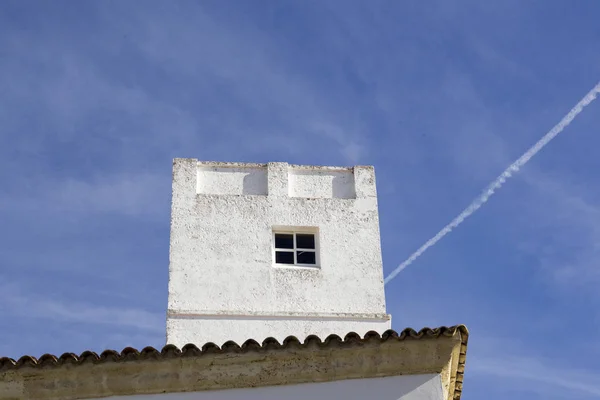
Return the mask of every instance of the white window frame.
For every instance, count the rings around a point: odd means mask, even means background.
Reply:
[[[319,243],[319,239],[318,230],[315,228],[291,228],[273,228],[272,237],[272,243],[273,253],[272,251],[273,263],[278,267],[285,267],[292,268],[296,267],[315,268],[320,268]],[[314,236],[315,245],[315,249],[296,248],[296,234],[310,234]],[[275,248],[275,238],[276,234],[282,234],[293,235],[293,248]],[[315,264],[302,264],[297,262],[297,251],[306,251],[315,253]],[[285,252],[292,252],[294,257],[294,264],[278,263],[276,261],[276,251]]]

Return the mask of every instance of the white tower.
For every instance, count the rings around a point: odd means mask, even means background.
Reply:
[[[167,342],[180,346],[190,342],[199,345],[210,342],[220,345],[229,340],[242,344],[247,339],[262,341],[269,336],[281,341],[292,334],[302,340],[311,333],[323,338],[333,333],[343,336],[351,331],[362,335],[371,330],[382,332],[390,328],[392,319],[386,314],[375,177],[373,167],[358,166],[351,168],[289,165],[285,163],[254,164],[199,162],[195,159],[174,159],[167,327]]]

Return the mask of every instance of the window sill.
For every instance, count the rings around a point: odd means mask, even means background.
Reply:
[[[319,270],[321,269],[320,265],[316,265],[296,264],[280,264],[275,263],[273,266],[278,269],[288,269],[299,270],[297,269],[306,270]]]

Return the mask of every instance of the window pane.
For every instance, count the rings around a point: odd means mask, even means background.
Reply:
[[[297,234],[296,237],[296,248],[309,249],[315,249],[315,238],[313,234]]]
[[[291,249],[295,248],[293,246],[293,234],[275,234],[275,248]]]
[[[281,251],[277,251],[276,254],[276,263],[281,264],[294,264],[294,254],[293,252]]]
[[[298,251],[297,254],[297,263],[300,264],[310,264],[315,265],[316,263],[316,256],[315,252],[303,251]]]

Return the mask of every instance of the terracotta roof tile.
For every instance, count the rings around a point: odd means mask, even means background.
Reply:
[[[376,341],[376,342],[414,340],[444,336],[451,337],[460,333],[461,343],[459,361],[456,374],[456,381],[453,399],[459,400],[461,395],[466,357],[466,352],[469,333],[465,325],[457,325],[452,327],[426,328],[417,331],[411,328],[404,329],[399,333],[393,330],[388,330],[381,335],[373,331],[367,332],[363,338],[355,332],[348,333],[343,339],[337,335],[330,335],[323,340],[314,335],[307,336],[302,343],[296,336],[290,336],[284,339],[282,343],[272,337],[264,340],[261,344],[251,339],[244,342],[241,346],[231,340],[219,347],[213,343],[208,343],[199,348],[193,344],[186,344],[180,350],[176,345],[169,344],[163,347],[160,351],[152,347],[146,347],[139,351],[131,347],[124,348],[120,353],[113,350],[106,350],[99,354],[92,351],[85,351],[79,355],[72,353],[64,353],[59,357],[49,354],[45,354],[38,358],[26,354],[17,360],[5,357],[0,358],[0,372],[28,367],[37,368],[55,368],[67,364],[75,365],[107,363],[116,363],[145,360],[157,360],[184,357],[200,357],[210,354],[261,352],[274,351],[292,348],[300,349],[313,347],[326,348],[355,346]]]

